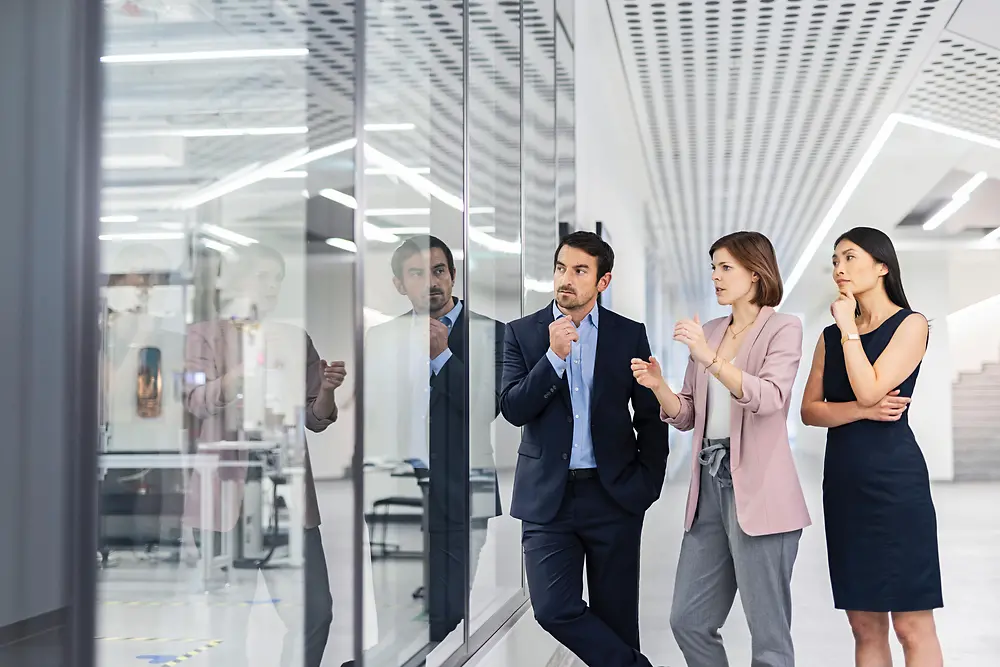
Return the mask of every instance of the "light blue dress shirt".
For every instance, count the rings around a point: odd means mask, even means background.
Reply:
[[[569,465],[569,469],[588,469],[597,467],[593,444],[591,428],[591,402],[594,377],[594,366],[598,337],[599,310],[596,304],[593,309],[583,320],[577,328],[579,340],[571,344],[571,353],[566,360],[561,359],[550,348],[546,356],[561,379],[567,372],[573,412],[573,443]],[[553,315],[556,320],[565,316],[553,302]]]
[[[429,427],[427,421],[431,389],[430,384],[431,374],[438,375],[448,361],[452,358],[453,352],[447,347],[443,352],[433,359],[428,360],[426,348],[426,337],[422,335],[413,337],[421,349],[411,349],[413,364],[411,376],[413,389],[412,398],[413,422],[412,433],[415,440],[411,443],[408,461],[416,468],[429,468],[428,455],[428,446]],[[439,319],[447,326],[450,335],[462,311],[463,306],[462,302],[457,302],[453,309]],[[423,320],[423,327],[427,326],[423,316],[414,314],[414,327]]]

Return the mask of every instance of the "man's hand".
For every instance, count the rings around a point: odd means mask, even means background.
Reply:
[[[572,342],[579,341],[579,334],[576,327],[573,322],[569,317],[563,317],[556,320],[549,325],[550,347],[559,358],[565,360],[570,355]]]
[[[899,390],[892,391],[877,404],[865,410],[865,418],[872,421],[893,422],[898,421],[912,400],[906,397],[899,396]]]
[[[344,383],[346,376],[346,366],[344,361],[336,361],[328,362],[321,359],[322,379],[321,390],[324,392],[333,392]]]
[[[430,359],[434,359],[443,353],[448,347],[448,343],[449,331],[447,325],[437,319],[431,318],[429,321],[430,330],[429,335]]]

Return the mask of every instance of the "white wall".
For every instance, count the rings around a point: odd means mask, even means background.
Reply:
[[[960,373],[978,372],[984,364],[1000,362],[1000,270],[1000,250],[966,250],[951,252],[949,263],[949,312],[948,323],[952,364],[952,381],[957,380]]]
[[[644,228],[644,205],[653,201],[651,181],[643,156],[641,139],[630,104],[628,87],[621,64],[610,18],[603,0],[576,2],[576,105],[577,197],[578,227],[592,230],[596,221],[602,221],[610,233],[616,256],[613,284],[613,309],[626,316],[640,321],[645,319],[646,253],[647,240]]]

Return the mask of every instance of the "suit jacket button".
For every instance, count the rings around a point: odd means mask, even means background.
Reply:
[[[573,417],[571,416],[567,416],[566,420],[568,421],[566,422],[572,423],[573,421]]]
[[[569,457],[568,454],[564,453],[563,455],[562,453],[562,459],[564,460],[568,460]]]

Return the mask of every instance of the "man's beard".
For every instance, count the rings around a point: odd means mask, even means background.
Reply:
[[[574,309],[583,306],[588,300],[581,298],[578,293],[574,293],[559,291],[557,294],[557,303],[561,306],[568,309]]]

